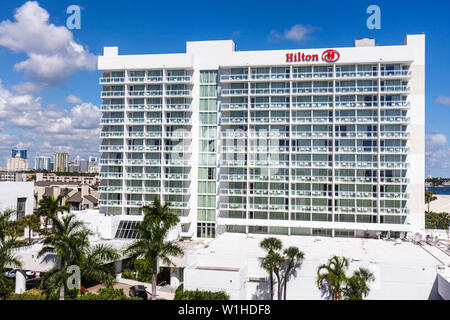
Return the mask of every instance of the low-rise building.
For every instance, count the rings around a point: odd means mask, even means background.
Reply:
[[[33,194],[34,186],[34,182],[0,182],[0,212],[7,210],[12,210],[16,212],[14,217],[19,221],[23,216],[32,214],[33,212],[34,199]]]
[[[68,182],[37,181],[35,184],[35,188],[34,193],[36,201],[35,209],[38,209],[39,203],[44,197],[48,197],[52,195],[56,198],[61,195],[63,195],[62,205],[69,204],[71,209],[76,211],[90,209],[94,209],[98,208],[98,191],[94,190],[90,185]]]
[[[63,182],[67,183],[86,184],[91,186],[98,185],[100,180],[98,176],[59,176],[53,173],[43,174],[45,173],[36,173],[36,181],[53,182]]]

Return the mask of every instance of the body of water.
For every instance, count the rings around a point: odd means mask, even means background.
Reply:
[[[426,191],[431,191],[439,195],[450,195],[450,187],[440,187],[438,188],[426,188]]]

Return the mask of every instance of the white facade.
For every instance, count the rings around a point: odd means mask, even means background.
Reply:
[[[17,157],[7,159],[7,171],[13,172],[20,171],[24,171],[28,170],[28,161],[25,159],[20,158],[20,155],[15,156]]]
[[[34,200],[34,182],[0,182],[0,212],[3,212],[5,210],[14,210],[16,213],[16,218],[20,219],[21,216],[33,214]]]
[[[170,203],[180,216],[182,232],[201,237],[212,237],[221,232],[355,236],[374,235],[376,231],[390,232],[416,232],[424,229],[424,191],[425,35],[409,35],[400,46],[374,46],[374,41],[358,40],[355,47],[325,49],[259,51],[235,52],[232,40],[188,42],[185,54],[119,55],[117,47],[106,47],[98,65],[102,73],[102,125],[100,205],[101,213],[120,216],[122,221],[130,220],[129,215],[139,216],[139,207],[151,203],[155,195]]]
[[[51,171],[51,158],[49,157],[42,156],[39,156],[35,157],[35,169],[38,171],[46,170],[47,171]]]

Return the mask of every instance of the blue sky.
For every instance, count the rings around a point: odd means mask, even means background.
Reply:
[[[138,0],[130,1],[108,1],[100,0],[78,1],[51,0],[34,2],[9,0],[0,3],[0,166],[4,166],[6,158],[13,147],[28,148],[30,158],[37,153],[49,155],[58,150],[68,150],[71,159],[77,156],[97,155],[98,143],[98,108],[100,104],[98,79],[99,75],[95,68],[95,56],[101,54],[105,45],[119,46],[121,54],[185,52],[185,41],[202,40],[234,39],[238,50],[253,50],[352,46],[355,38],[374,37],[378,45],[390,45],[401,44],[407,34],[425,33],[427,37],[426,88],[427,175],[450,177],[450,125],[450,86],[448,81],[450,72],[450,42],[449,1],[338,1],[230,1],[217,3],[213,1],[171,1],[169,8],[167,2]],[[74,4],[81,6],[81,30],[64,30],[67,17],[66,8]],[[381,30],[368,30],[366,8],[374,3],[381,8]],[[81,52],[73,47],[82,46]]]

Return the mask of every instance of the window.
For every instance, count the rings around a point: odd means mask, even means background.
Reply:
[[[27,198],[18,198],[17,201],[17,219],[18,221],[22,219],[25,215],[26,211],[26,202]]]
[[[201,222],[203,223],[197,223],[197,237],[202,238],[215,238],[215,223],[205,223]]]

